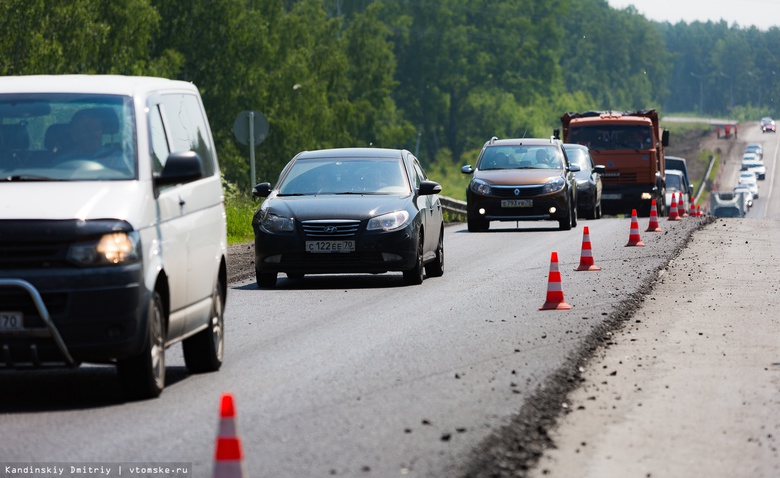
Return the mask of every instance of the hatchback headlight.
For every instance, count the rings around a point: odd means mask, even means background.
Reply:
[[[68,249],[67,259],[78,266],[93,266],[126,265],[139,261],[141,256],[139,236],[136,231],[128,233],[121,232],[106,234],[96,241],[74,244]]]
[[[469,187],[472,192],[476,194],[483,195],[491,195],[491,188],[490,184],[480,179],[475,179],[470,182]]]
[[[546,183],[543,188],[543,193],[551,193],[559,191],[563,189],[565,185],[565,180],[560,177],[551,180]]]
[[[369,219],[367,226],[367,230],[379,230],[390,231],[402,228],[406,226],[410,217],[409,213],[405,210],[401,210],[379,216]]]

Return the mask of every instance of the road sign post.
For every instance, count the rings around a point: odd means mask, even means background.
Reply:
[[[268,121],[262,113],[255,111],[243,111],[237,116],[233,126],[234,137],[241,143],[250,147],[250,166],[251,184],[253,187],[256,183],[255,150],[256,146],[264,141],[267,136],[269,128]]]

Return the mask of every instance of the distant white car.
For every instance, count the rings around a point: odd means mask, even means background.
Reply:
[[[759,159],[763,159],[763,148],[761,144],[757,143],[752,143],[747,145],[745,149],[745,153],[752,153],[757,155]]]
[[[741,171],[748,171],[754,173],[758,180],[764,180],[766,173],[766,167],[763,161],[755,159],[743,159],[741,165]]]
[[[753,206],[753,195],[749,188],[745,185],[738,185],[732,190],[736,194],[743,194],[745,198],[745,203],[749,209]]]
[[[759,194],[757,181],[755,173],[748,171],[742,171],[738,179],[738,186],[743,185],[749,188],[755,199],[759,198]]]

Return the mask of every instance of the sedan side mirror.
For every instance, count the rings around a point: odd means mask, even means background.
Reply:
[[[466,165],[461,168],[461,172],[464,174],[471,174],[475,171],[474,170],[471,165]]]
[[[258,183],[253,189],[252,192],[253,197],[257,198],[258,197],[269,197],[271,190],[271,184],[268,182]]]
[[[439,183],[432,181],[425,180],[421,182],[418,192],[419,195],[431,195],[438,194],[442,191],[442,187]]]
[[[606,166],[604,165],[595,165],[593,169],[593,172],[598,174],[601,175],[605,173],[606,171]]]

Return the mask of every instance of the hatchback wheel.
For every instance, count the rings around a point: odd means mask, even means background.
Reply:
[[[412,269],[403,271],[403,278],[406,285],[418,285],[422,283],[424,278],[423,251],[424,239],[422,235],[418,236],[417,254],[415,266]]]
[[[223,360],[224,336],[224,304],[221,283],[217,281],[213,292],[210,316],[207,328],[182,342],[185,363],[189,371],[196,373],[211,372],[216,371],[221,367]]]
[[[165,380],[165,346],[162,302],[159,294],[155,291],[152,295],[148,308],[147,327],[144,349],[139,355],[117,361],[117,368],[120,380],[127,396],[133,399],[157,398],[164,388]]]
[[[480,216],[476,216],[475,214],[468,214],[467,219],[468,232],[478,232],[485,231],[489,229],[489,221]]]

